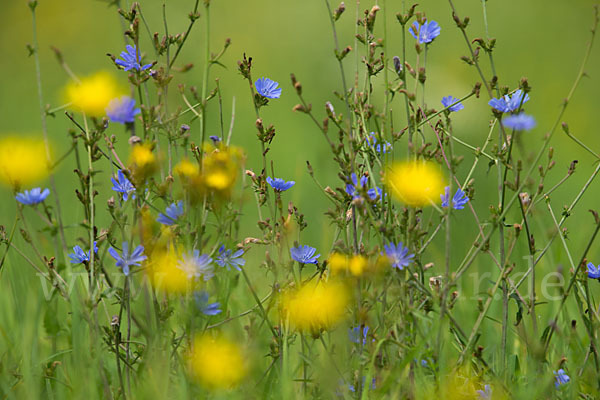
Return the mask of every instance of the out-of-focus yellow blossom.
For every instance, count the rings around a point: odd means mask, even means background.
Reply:
[[[160,290],[170,293],[185,293],[193,287],[194,282],[186,273],[183,269],[178,266],[180,261],[174,250],[162,250],[157,248],[154,253],[150,256],[147,266],[150,280],[153,286]]]
[[[131,169],[133,174],[134,183],[137,185],[143,184],[146,179],[156,171],[157,167],[157,160],[152,150],[152,147],[148,144],[135,144],[131,151],[129,160]]]
[[[203,165],[202,172],[204,185],[210,190],[222,192],[231,189],[236,180],[239,167],[233,154],[229,150],[226,149],[222,150],[216,150],[206,156],[203,160]]]
[[[15,188],[30,185],[44,179],[49,173],[46,150],[44,142],[42,138],[28,138],[13,136],[7,136],[0,139],[0,181]]]
[[[437,203],[441,202],[440,195],[442,194],[445,184],[444,179],[438,167],[431,163],[418,161],[416,162],[404,162],[393,165],[386,176],[386,182],[390,189],[391,193],[403,202],[410,206],[417,207],[428,205],[432,202]]]
[[[327,282],[321,281],[316,283],[309,282],[298,289],[289,292],[284,295],[282,306],[283,319],[288,319],[291,324],[301,331],[309,331],[313,333],[317,333],[323,329],[328,329],[334,326],[344,318],[346,313],[346,307],[350,301],[350,297],[347,288],[339,282]]]
[[[111,100],[125,94],[124,90],[120,88],[112,74],[102,71],[83,78],[78,82],[72,82],[67,85],[65,92],[66,97],[72,109],[82,112],[89,116],[96,117],[101,117],[105,115],[105,110]]]
[[[229,196],[234,185],[243,160],[243,154],[240,148],[223,146],[214,149],[211,153],[205,154],[202,160],[202,167],[199,174],[196,178],[192,178],[192,183],[191,187],[193,188],[192,199],[200,199],[205,193],[213,193],[225,197]]]
[[[374,264],[374,272],[378,273],[386,271],[390,269],[391,267],[391,261],[389,257],[385,255],[381,255],[379,256],[378,256]]]
[[[178,174],[182,179],[190,179],[194,178],[198,176],[200,172],[199,165],[195,162],[190,161],[189,159],[184,159],[174,166],[174,170],[173,168],[174,173]]]
[[[208,335],[202,335],[195,338],[193,345],[188,354],[190,374],[204,386],[211,389],[225,389],[233,387],[240,383],[247,373],[248,369],[248,365],[241,348],[236,344],[222,337],[212,337]]]
[[[332,274],[338,274],[347,271],[348,267],[348,259],[347,255],[335,252],[331,254],[328,260],[328,265]]]
[[[348,256],[340,253],[332,253],[328,260],[328,265],[333,275],[344,273],[349,273],[352,275],[357,277],[363,275],[369,268],[369,261],[365,256],[359,255]]]
[[[369,267],[367,258],[361,255],[355,255],[351,257],[348,267],[350,272],[354,276],[361,276],[367,269]]]
[[[139,228],[140,237],[142,238],[142,245],[144,246],[146,254],[152,254],[154,250],[156,238],[156,234],[160,228],[158,223],[156,221],[156,217],[147,205],[140,210],[141,222],[138,224]]]

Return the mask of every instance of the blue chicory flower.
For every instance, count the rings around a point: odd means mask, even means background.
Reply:
[[[366,326],[358,326],[353,328],[348,331],[350,341],[358,344],[362,342],[362,346],[366,345],[369,328],[369,327],[365,325]]]
[[[285,191],[289,189],[293,186],[295,185],[295,181],[291,181],[287,182],[280,178],[275,178],[267,177],[266,180],[269,185],[275,190],[281,192]]]
[[[500,98],[493,98],[487,103],[492,107],[498,111],[506,113],[507,112],[512,112],[520,108],[519,107],[530,99],[528,94],[523,94],[522,90],[519,89],[514,92],[512,96],[505,95]]]
[[[404,247],[402,242],[399,242],[397,246],[392,242],[389,244],[384,246],[385,251],[385,255],[389,258],[392,264],[392,267],[397,268],[401,270],[412,262],[412,258],[414,257],[414,254],[408,254],[409,249],[406,247]]]
[[[359,192],[361,188],[366,187],[368,183],[368,177],[364,175],[359,180],[356,174],[352,173],[350,177],[352,184],[347,184],[345,190],[347,194],[351,196],[355,199],[360,198]],[[376,187],[367,190],[367,196],[372,200],[376,200],[378,196],[382,196],[382,188]]]
[[[220,308],[220,303],[218,302],[213,303],[209,303],[209,294],[204,291],[200,291],[194,293],[195,302],[197,307],[200,312],[206,315],[213,316],[218,314],[222,312]]]
[[[144,255],[143,256],[144,248],[142,245],[137,246],[131,254],[129,254],[129,244],[126,242],[122,242],[122,254],[120,255],[114,248],[110,247],[108,250],[109,254],[117,261],[116,266],[121,268],[125,276],[128,276],[130,272],[130,266],[134,265],[139,266],[141,262],[148,258]]]
[[[376,388],[376,378],[373,378],[371,382],[371,390],[375,390]],[[355,386],[351,384],[349,384],[348,387],[351,392],[356,392]],[[364,387],[365,386],[366,376],[363,376],[362,383],[362,385],[360,386]]]
[[[189,279],[202,278],[207,281],[214,276],[214,269],[212,264],[213,260],[209,255],[205,254],[200,255],[199,250],[194,249],[192,253],[184,253],[177,265],[179,269],[185,272]]]
[[[455,194],[452,199],[452,205],[453,209],[457,210],[464,209],[464,207],[469,200],[468,198],[462,189],[458,188]],[[450,186],[445,186],[445,195],[440,195],[442,202],[441,204],[443,208],[449,207],[450,199]]]
[[[111,100],[105,110],[107,115],[111,122],[119,123],[124,124],[129,123],[133,123],[135,120],[135,116],[139,114],[142,111],[138,108],[135,108],[135,100],[128,96],[122,96],[122,97],[113,99]]]
[[[555,387],[558,388],[562,385],[566,384],[570,382],[570,378],[562,368],[557,371],[553,372],[555,376],[556,381],[555,382]]]
[[[86,253],[79,245],[77,245],[73,247],[73,252],[75,252],[68,255],[69,256],[71,260],[70,262],[75,264],[88,262],[90,260],[91,256],[91,250]],[[97,242],[95,240],[94,243],[94,253],[98,252]]]
[[[478,393],[479,397],[480,400],[491,400],[492,398],[492,390],[490,385],[488,384],[487,383],[484,387],[484,390],[477,390],[476,392]]]
[[[352,173],[350,177],[352,182],[352,184],[347,184],[345,189],[346,193],[354,198],[356,198],[360,197],[359,192],[358,194],[359,189],[367,185],[368,181],[368,177],[364,175],[361,176],[360,181],[358,179],[356,174]]]
[[[508,102],[508,107],[511,111],[515,111],[519,109],[519,107],[530,99],[528,94],[523,94],[522,90],[518,88],[513,94]],[[507,96],[504,97],[507,98]]]
[[[456,103],[459,99],[449,95],[450,96],[443,97],[441,101],[442,105],[450,111],[452,112],[456,112],[461,110],[464,109],[464,105],[460,102]],[[453,105],[451,105],[455,103],[457,104]]]
[[[588,277],[592,279],[600,279],[600,268],[598,268],[591,262],[587,264],[588,273]]]
[[[416,39],[417,39],[420,44],[432,42],[436,37],[440,35],[441,29],[436,21],[429,21],[431,22],[424,21],[423,25],[420,25],[416,20],[409,29],[409,33]]]
[[[522,112],[522,113],[515,115],[511,115],[507,117],[502,120],[503,124],[507,127],[519,131],[526,130],[530,130],[536,126],[536,122],[534,118]]]
[[[123,67],[124,71],[128,71],[132,69],[135,69],[139,71],[145,70],[151,67],[153,64],[147,64],[141,67],[141,56],[135,45],[134,46],[128,45],[126,47],[126,51],[121,52],[120,56],[123,58],[121,59],[116,58],[115,63]]]
[[[367,189],[367,194],[371,200],[376,200],[377,196],[382,196],[382,189],[378,187],[374,188],[372,188],[368,190]]]
[[[158,222],[164,225],[170,226],[175,224],[180,216],[184,214],[183,205],[183,201],[179,200],[177,203],[173,203],[166,208],[165,214],[160,213],[156,220]]]
[[[240,249],[234,252],[231,250],[226,250],[224,245],[221,245],[218,256],[216,258],[216,262],[219,266],[223,267],[227,267],[229,271],[231,266],[239,271],[241,271],[240,267],[245,265],[245,259],[241,258],[244,253],[244,249]]]
[[[42,192],[41,188],[34,188],[30,190],[25,190],[25,191],[16,195],[15,198],[17,201],[25,205],[33,205],[38,204],[44,201],[50,193],[49,189],[45,188]]]
[[[112,190],[123,194],[121,198],[125,201],[127,201],[129,197],[129,194],[135,191],[135,188],[129,180],[125,176],[121,170],[118,171],[117,179],[111,178],[113,185]],[[132,194],[132,199],[135,199],[135,194]]]
[[[372,132],[366,137],[366,141],[371,148],[378,153],[386,154],[390,149],[391,151],[392,144],[386,141],[384,141],[382,145],[382,143],[378,143],[377,134],[374,132]]]
[[[318,264],[317,258],[319,258],[320,254],[314,256],[316,249],[311,247],[307,245],[300,246],[291,248],[290,250],[292,259],[302,264]]]
[[[215,135],[212,135],[208,137],[213,141],[213,143],[215,146],[219,143],[221,142],[221,138],[220,137]]]
[[[280,98],[282,90],[281,88],[277,88],[278,83],[267,78],[262,77],[255,82],[255,86],[257,91],[261,96],[272,99]]]

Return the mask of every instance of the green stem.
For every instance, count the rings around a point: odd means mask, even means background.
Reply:
[[[37,85],[40,114],[46,154],[46,161],[49,168],[52,164],[50,146],[48,138],[48,133],[46,117],[47,116],[45,108],[43,95],[41,75],[41,69],[39,57],[39,46],[37,36],[36,14],[37,2],[29,2],[32,18],[32,28],[33,50],[34,59],[36,74],[36,81]],[[62,219],[61,206],[58,194],[53,173],[51,173],[49,178],[51,187],[54,195],[58,225],[62,246],[62,261],[68,265],[67,261],[67,249],[66,240],[64,232],[64,227]]]

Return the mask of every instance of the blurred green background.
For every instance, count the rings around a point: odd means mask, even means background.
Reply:
[[[302,235],[302,243],[317,247],[324,259],[330,247],[334,231],[324,213],[330,205],[306,172],[306,160],[310,161],[322,186],[342,187],[325,141],[308,117],[291,111],[298,101],[288,77],[293,72],[303,84],[304,94],[319,118],[324,118],[324,103],[331,100],[339,111],[343,108],[332,92],[342,90],[338,67],[333,52],[333,41],[324,1],[254,0],[248,2],[213,0],[211,7],[211,51],[218,52],[227,37],[233,42],[222,60],[226,68],[213,68],[210,82],[218,77],[221,82],[226,129],[230,119],[233,97],[236,101],[233,143],[244,148],[248,154],[247,167],[260,172],[260,144],[256,138],[255,119],[247,84],[237,71],[237,62],[245,53],[253,58],[253,78],[265,76],[279,82],[284,91],[280,100],[274,100],[261,111],[264,121],[276,125],[277,132],[270,154],[277,176],[297,183],[283,198],[294,202],[306,216],[309,225]],[[522,77],[527,77],[533,89],[525,110],[536,118],[539,126],[523,135],[525,158],[536,151],[553,123],[579,69],[590,34],[594,0],[488,0],[489,35],[498,39],[494,55],[500,83],[514,89]],[[101,69],[111,71],[126,85],[126,75],[115,68],[105,53],[119,54],[125,45],[116,8],[103,1],[81,0],[40,0],[38,8],[38,30],[45,102],[53,108],[61,105],[61,92],[68,78],[56,61],[50,46],[59,48],[73,71],[80,77]],[[32,41],[30,13],[25,0],[4,2],[0,16],[0,77],[0,134],[41,132],[33,58],[28,57],[26,45]],[[441,34],[428,49],[426,99],[428,106],[440,109],[442,96],[462,97],[468,93],[480,76],[459,58],[468,53],[462,35],[453,22],[448,2],[440,0],[421,0],[418,9],[441,25]],[[600,64],[600,52],[594,49],[586,70],[589,76],[584,78],[562,120],[568,122],[572,133],[596,151],[600,151],[598,138],[600,81],[597,74]],[[552,142],[557,163],[544,187],[549,188],[564,176],[571,161],[580,160],[576,174],[550,198],[556,214],[575,197],[595,167],[594,158],[558,130]],[[487,95],[483,90],[480,98],[466,101],[464,110],[453,115],[454,135],[476,146],[483,145],[491,116]],[[175,74],[170,104],[184,105],[175,87],[180,83],[201,86],[205,15],[201,15],[176,64],[194,63],[194,68],[185,74]],[[595,181],[566,225],[572,253],[577,261],[592,231],[594,222],[587,209],[598,208],[599,184]],[[68,226],[80,222],[84,215],[73,194],[77,182],[72,158],[65,161],[58,172],[59,193]],[[487,218],[489,206],[497,203],[495,168],[488,173],[486,163],[482,158],[475,175],[475,197],[471,200],[481,219]],[[454,214],[453,259],[457,262],[463,258],[476,232],[472,216],[467,210]],[[480,0],[455,0],[460,17],[471,16],[468,31],[471,39],[485,36]],[[185,31],[194,0],[165,2],[170,34]],[[394,14],[403,10],[403,1],[387,0],[387,24],[390,56],[401,54],[401,27]],[[68,145],[67,131],[73,125],[59,112],[55,118],[48,118],[48,130],[58,155]],[[338,24],[341,46],[353,46],[357,4],[347,0],[347,10]],[[153,0],[140,2],[150,29],[163,35],[162,2]],[[543,203],[533,215],[544,222],[533,227],[538,247],[544,246],[553,227]],[[248,188],[242,236],[258,236],[252,192]],[[558,240],[540,267],[543,272],[553,271],[568,261]],[[3,205],[0,224],[11,225],[15,207],[9,188],[0,190]],[[112,195],[107,171],[98,196],[100,225],[109,223],[103,202]],[[469,278],[465,277],[464,300],[456,313],[471,321],[477,311],[470,299]],[[443,243],[438,240],[426,255],[436,264],[431,275],[442,275]],[[209,134],[219,134],[218,104],[212,101],[209,107]],[[402,104],[398,96],[393,102],[396,131],[405,126]],[[474,155],[457,145],[455,149],[466,157],[459,171],[461,181],[471,166]],[[495,278],[497,269],[486,256],[480,256],[473,270],[492,271]],[[521,272],[527,265],[519,256],[527,253],[525,240],[521,240],[513,261]],[[142,49],[148,62],[154,59],[144,27],[140,27]],[[357,60],[353,51],[345,60],[349,81],[353,79]],[[112,124],[107,132],[118,136],[125,147],[127,135],[121,125]],[[405,156],[405,137],[396,145],[396,157]],[[413,39],[407,38],[409,62],[414,63]],[[383,37],[383,11],[378,15],[377,34]],[[376,96],[383,100],[382,83],[375,79]],[[482,51],[481,60],[487,76],[491,76],[487,60]],[[371,8],[376,1],[361,1],[360,11]],[[198,124],[191,123],[192,138],[198,140]],[[600,254],[595,245],[588,256],[593,262]],[[541,311],[543,322],[551,315],[549,306]],[[256,262],[263,260],[260,251],[252,251]],[[497,331],[495,324],[485,325],[491,334]],[[83,232],[70,230],[71,239]],[[518,222],[515,214],[506,223]],[[125,9],[132,2],[122,1]]]

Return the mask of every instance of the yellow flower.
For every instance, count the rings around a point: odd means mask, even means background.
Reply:
[[[379,273],[389,270],[391,267],[391,261],[389,257],[385,255],[381,255],[379,256],[378,256],[373,266],[374,270],[374,272]]]
[[[442,194],[445,184],[442,174],[434,164],[427,162],[403,162],[392,166],[386,177],[386,181],[392,193],[403,202],[411,206],[416,207],[427,205],[431,202],[438,203],[441,201],[440,196]]]
[[[368,262],[367,258],[361,255],[354,255],[350,260],[348,267],[350,272],[353,276],[361,276],[363,273],[368,267]]]
[[[89,116],[96,117],[101,117],[105,115],[105,110],[111,100],[125,94],[125,91],[121,89],[112,75],[106,72],[98,72],[90,76],[82,78],[79,83],[73,81],[67,85],[65,93],[71,108],[84,113]]]
[[[173,170],[178,175],[183,179],[185,178],[190,179],[198,176],[200,171],[198,164],[187,159],[184,159],[177,164],[176,164]]]
[[[233,147],[227,147],[223,146],[220,148],[215,148],[202,159],[202,167],[198,175],[192,176],[190,180],[192,192],[191,197],[192,201],[196,201],[202,198],[206,193],[215,194],[222,197],[228,197],[236,181],[238,173],[241,167],[243,156],[240,149]],[[181,176],[189,176],[193,174],[193,164],[186,162],[182,162],[177,170]]]
[[[156,158],[152,151],[151,146],[146,144],[139,144],[134,146],[130,155],[130,162],[141,168],[145,168],[156,163]]]
[[[156,157],[152,151],[152,147],[147,144],[137,144],[133,146],[130,155],[130,164],[133,175],[134,183],[138,184],[143,184],[147,177],[151,175],[156,171],[157,165]]]
[[[332,253],[328,260],[328,265],[332,274],[337,274],[342,273],[347,271],[348,267],[348,258],[346,255],[339,253]]]
[[[291,291],[284,295],[283,304],[283,314],[284,318],[288,318],[291,324],[301,331],[309,331],[313,333],[317,333],[321,330],[331,328],[343,319],[346,313],[346,308],[350,299],[346,287],[339,283],[333,282],[325,282],[321,281],[317,283],[310,282],[295,290]]]
[[[141,220],[139,224],[139,231],[143,245],[147,254],[153,254],[156,240],[155,235],[160,230],[159,225],[156,221],[156,217],[147,205],[141,208],[140,212]]]
[[[349,273],[354,276],[359,277],[370,267],[368,259],[364,256],[360,255],[354,255],[350,257],[346,255],[338,253],[332,253],[328,260],[328,265],[331,272],[334,275],[342,273]]]
[[[230,388],[240,383],[242,379],[246,376],[248,368],[246,360],[240,347],[236,344],[222,337],[212,337],[208,335],[204,335],[195,337],[193,345],[188,355],[190,372],[202,385],[212,389],[223,389]]]
[[[203,160],[203,165],[202,172],[204,185],[210,190],[213,191],[223,192],[231,189],[236,180],[239,166],[230,150],[225,149],[223,150],[216,150],[206,156]]]
[[[45,144],[41,138],[26,138],[14,136],[7,136],[0,139],[0,181],[15,188],[18,188],[24,185],[29,185],[44,179],[49,173]]]
[[[151,256],[148,263],[148,272],[152,285],[158,289],[170,293],[185,293],[192,288],[193,282],[188,276],[185,271],[178,266],[179,260],[177,256],[173,250],[157,250]]]

